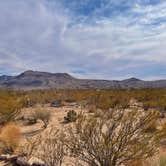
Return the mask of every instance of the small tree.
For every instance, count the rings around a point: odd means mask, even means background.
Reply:
[[[135,160],[146,158],[154,154],[158,142],[157,142],[159,134],[157,130],[154,134],[150,133],[144,132],[147,127],[151,121],[155,121],[158,115],[154,112],[141,112],[137,110],[128,111],[122,110],[113,110],[111,111],[104,112],[99,116],[94,116],[88,117],[84,116],[76,121],[75,125],[69,128],[69,134],[67,146],[70,150],[71,155],[85,162],[91,166],[119,166]]]

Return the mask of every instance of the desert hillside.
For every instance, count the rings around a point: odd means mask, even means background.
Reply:
[[[85,79],[81,79],[75,78],[70,75],[66,73],[50,73],[44,72],[30,71],[26,71],[17,76],[0,76],[0,87],[2,88],[23,89],[27,90],[36,89],[49,89],[53,88],[58,89],[136,89],[157,88],[166,88],[166,80],[146,81],[141,80],[136,78],[132,78],[120,81],[114,80],[101,80]]]

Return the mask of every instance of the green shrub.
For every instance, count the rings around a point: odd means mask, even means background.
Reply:
[[[39,119],[43,121],[44,125],[44,128],[46,128],[49,122],[50,116],[50,112],[40,109],[36,111],[35,110],[34,117],[35,119]]]
[[[67,115],[68,116],[64,117],[64,121],[67,123],[71,122],[75,122],[77,119],[77,114],[74,110],[70,110],[67,114]]]

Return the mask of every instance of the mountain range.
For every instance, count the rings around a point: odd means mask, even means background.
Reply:
[[[45,72],[33,71],[29,70],[24,72],[19,75],[15,76],[5,76],[7,75],[0,76],[0,88],[22,89],[26,90],[39,89],[48,89],[52,88],[59,89],[136,89],[155,88],[166,88],[166,80],[146,81],[135,78],[131,78],[120,81],[114,80],[103,80],[83,79],[79,79],[72,76],[66,73],[51,73]]]

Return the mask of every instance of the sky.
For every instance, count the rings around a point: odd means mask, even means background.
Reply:
[[[43,71],[57,73],[57,72],[68,73],[78,78],[103,79],[125,79],[131,77],[135,77],[147,80],[162,79],[166,79],[166,0],[0,0],[0,75],[16,75],[26,70]]]

